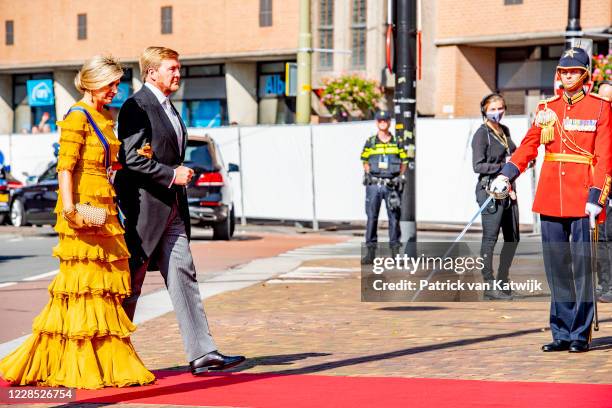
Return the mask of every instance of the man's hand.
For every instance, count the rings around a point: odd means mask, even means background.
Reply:
[[[364,186],[371,184],[371,181],[372,177],[370,173],[369,172],[365,172],[363,176],[363,180],[362,181]]]
[[[194,172],[192,169],[184,166],[180,166],[176,168],[175,169],[175,175],[174,184],[183,186],[188,184],[191,180],[193,176]]]
[[[506,191],[510,188],[509,179],[509,178],[505,176],[500,174],[493,181],[490,186],[491,190],[491,192],[496,193],[502,193]]]
[[[602,209],[601,207],[596,204],[591,203],[587,203],[585,207],[585,212],[589,217],[590,228],[592,229],[596,228],[596,226],[597,216],[601,213]]]

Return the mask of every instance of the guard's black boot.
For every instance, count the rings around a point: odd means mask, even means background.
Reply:
[[[502,291],[496,289],[492,280],[487,280],[484,282],[488,283],[488,289],[485,290],[483,294],[484,299],[491,300],[511,300],[513,299],[512,295],[507,294]]]
[[[370,265],[374,263],[376,248],[372,246],[373,247],[366,247],[366,254],[362,257],[361,262],[362,265]]]

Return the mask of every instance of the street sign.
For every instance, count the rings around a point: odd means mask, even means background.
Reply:
[[[27,92],[28,96],[28,102],[31,107],[44,106],[54,105],[55,101],[54,102],[53,80],[49,79],[44,79],[42,80],[28,80],[26,83]]]

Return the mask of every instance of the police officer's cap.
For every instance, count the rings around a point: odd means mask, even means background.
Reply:
[[[589,69],[590,58],[585,50],[579,47],[573,47],[563,52],[558,64],[557,69],[561,68],[566,69],[576,68],[586,70],[588,71]]]
[[[391,120],[389,112],[384,110],[378,110],[375,115],[375,119],[378,121],[389,121]]]

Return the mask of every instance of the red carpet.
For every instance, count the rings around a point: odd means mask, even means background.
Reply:
[[[475,407],[542,408],[548,407],[565,408],[599,408],[612,407],[612,385],[505,382],[382,377],[354,377],[309,375],[225,374],[196,378],[185,372],[171,371],[157,371],[158,382],[154,385],[121,389],[107,389],[96,391],[77,391],[78,403],[122,403],[218,406],[272,408],[390,407],[415,408],[471,408]]]

